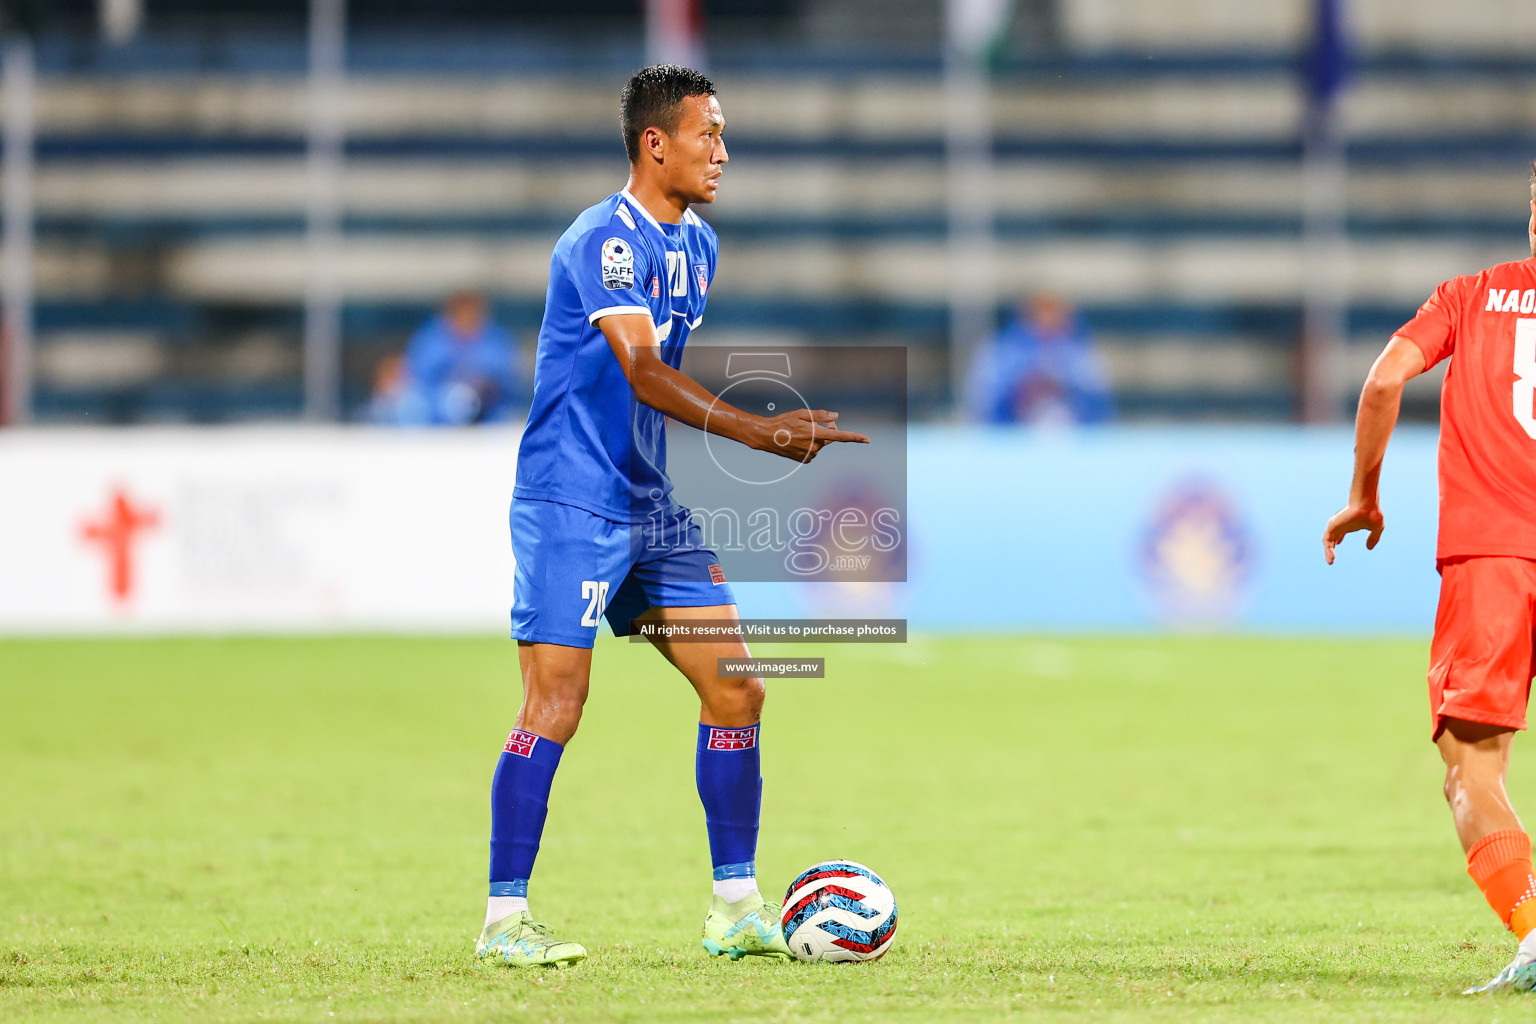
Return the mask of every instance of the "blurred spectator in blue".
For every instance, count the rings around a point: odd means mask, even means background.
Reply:
[[[401,425],[462,425],[505,421],[512,418],[525,389],[511,334],[489,319],[485,297],[473,292],[458,292],[446,299],[442,312],[423,325],[411,339],[402,360],[381,362],[368,415],[373,422]]]
[[[1072,306],[1059,296],[1042,294],[1020,305],[1006,326],[977,350],[967,384],[966,405],[969,418],[986,423],[1019,423],[1039,425],[1101,423],[1113,417],[1113,405],[1104,370],[1094,350],[1089,333]]]
[[[403,355],[391,354],[382,359],[375,368],[372,394],[364,416],[369,422],[384,425],[424,425],[431,422],[431,409],[425,397],[412,388]]]

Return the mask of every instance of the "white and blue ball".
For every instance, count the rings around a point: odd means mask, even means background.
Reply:
[[[876,960],[891,947],[897,927],[897,909],[893,893],[881,878],[865,865],[846,860],[830,860],[811,866],[790,884],[783,905],[783,934],[790,949],[799,960],[839,962]]]

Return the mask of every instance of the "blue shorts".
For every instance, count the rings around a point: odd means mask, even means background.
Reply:
[[[701,532],[685,511],[658,524],[618,524],[586,510],[555,502],[515,498],[510,509],[511,541],[516,562],[511,627],[512,639],[589,648],[594,645],[599,619],[606,617],[615,636],[630,635],[632,621],[652,607],[693,607],[735,604],[735,600],[714,552],[704,547]]]

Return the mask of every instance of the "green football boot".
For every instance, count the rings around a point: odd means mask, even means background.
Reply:
[[[1511,991],[1530,992],[1536,989],[1536,961],[1517,957],[1514,961],[1485,985],[1464,990],[1463,994],[1468,995],[1496,991]]]
[[[727,903],[718,895],[713,897],[712,904],[704,924],[702,946],[712,956],[727,955],[733,961],[748,955],[793,959],[783,936],[780,904],[765,902],[760,894],[754,893],[735,903]]]
[[[548,925],[534,921],[530,913],[524,910],[486,926],[476,944],[476,954],[478,958],[500,957],[505,964],[518,967],[537,966],[560,966],[574,963],[586,958],[587,950],[578,943],[559,940],[552,935]]]
[[[1489,982],[1481,986],[1465,990],[1463,994],[1470,995],[1484,992],[1503,991],[1531,992],[1536,991],[1536,931],[1522,941],[1512,962]]]

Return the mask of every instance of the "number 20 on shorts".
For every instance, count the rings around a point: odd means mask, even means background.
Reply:
[[[581,620],[581,625],[585,627],[594,627],[599,624],[599,620],[605,611],[609,588],[609,581],[582,581],[582,598],[588,602],[586,609]]]

